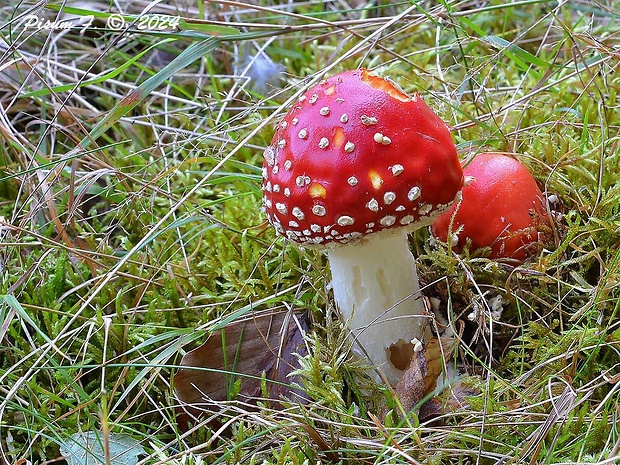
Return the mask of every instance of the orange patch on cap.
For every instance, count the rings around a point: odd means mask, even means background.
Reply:
[[[362,72],[362,81],[375,89],[382,91],[386,93],[392,97],[400,101],[406,102],[412,100],[405,92],[395,85],[395,83],[385,78],[373,75],[368,70],[364,69]]]
[[[309,189],[309,193],[310,197],[315,198],[325,198],[326,196],[326,190],[324,186],[318,183],[314,183],[310,185]]]
[[[381,186],[383,182],[383,180],[381,176],[375,171],[371,170],[368,172],[368,176],[374,188],[378,190]]]
[[[344,131],[342,127],[336,127],[334,130],[333,143],[335,147],[340,148],[343,144],[345,140],[345,135]]]

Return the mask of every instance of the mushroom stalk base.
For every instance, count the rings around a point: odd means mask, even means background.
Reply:
[[[391,355],[391,359],[400,369],[396,368],[390,360],[390,346],[395,345],[400,346],[411,342],[413,338],[422,339],[421,328],[424,309],[419,290],[419,285],[414,258],[409,249],[406,231],[391,231],[372,235],[355,244],[334,247],[327,251],[332,274],[332,284],[335,300],[345,322],[350,327],[355,340],[354,349],[368,356],[372,364],[383,372],[393,386],[400,378],[408,362],[402,362],[402,356]]]

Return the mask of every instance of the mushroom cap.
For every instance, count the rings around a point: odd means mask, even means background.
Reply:
[[[388,80],[371,74],[368,70],[358,69],[334,75],[305,92],[279,123],[271,144],[264,151],[263,180],[264,204],[267,217],[278,233],[296,242],[308,245],[321,245],[346,243],[369,234],[400,227],[414,228],[429,223],[434,216],[448,207],[462,188],[463,173],[448,126],[416,95],[410,97]]]
[[[458,252],[470,241],[472,250],[491,246],[490,258],[511,258],[523,262],[532,244],[541,240],[542,236],[539,230],[542,225],[549,223],[543,195],[531,174],[520,162],[508,154],[498,153],[480,153],[464,169],[466,184],[462,191],[462,200],[437,218],[431,228],[433,234],[446,243],[450,232],[450,242]],[[453,223],[449,232],[451,220]]]

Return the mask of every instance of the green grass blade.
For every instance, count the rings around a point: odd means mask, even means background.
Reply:
[[[30,326],[48,343],[53,345],[51,340],[48,335],[44,333],[26,311],[17,299],[12,295],[8,295],[0,295],[0,303],[7,306],[13,310],[18,316]]]
[[[527,68],[528,64],[546,69],[552,65],[551,64],[527,51],[515,44],[507,40],[497,36],[491,35],[486,35],[481,37],[481,41],[495,48],[505,52],[521,68]]]
[[[240,34],[240,31],[234,27],[218,25],[207,23],[197,20],[182,19],[179,21],[178,28],[182,31],[188,31],[197,32],[211,36],[219,36],[236,35]]]

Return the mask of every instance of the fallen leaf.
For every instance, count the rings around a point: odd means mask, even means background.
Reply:
[[[269,397],[276,400],[284,398],[304,402],[305,398],[302,393],[293,389],[288,375],[298,367],[294,354],[304,355],[306,351],[303,341],[303,334],[308,328],[306,315],[295,312],[280,312],[251,316],[243,320],[234,322],[211,334],[203,345],[187,353],[181,360],[182,367],[174,377],[174,391],[181,404],[182,410],[195,418],[218,402],[232,400],[231,395],[236,393],[235,398],[251,403],[261,396],[263,383],[266,382]]]
[[[480,394],[479,389],[473,383],[466,380],[457,380],[441,392],[441,394],[430,399],[421,406],[418,417],[421,421],[426,421],[434,419],[448,413],[452,413],[462,409],[468,407],[466,398],[475,396]]]
[[[394,389],[396,395],[405,411],[410,411],[435,389],[438,377],[441,375],[444,364],[444,357],[449,358],[452,354],[455,347],[455,339],[445,337],[443,338],[434,338],[419,351],[413,352],[410,363],[408,367]]]
[[[145,451],[138,441],[127,435],[114,433],[109,433],[107,438],[109,446],[109,462],[106,461],[104,442],[104,437],[101,432],[93,431],[84,432],[80,432],[73,434],[69,439],[65,441],[60,450],[69,465],[99,465],[110,463],[117,465],[134,465],[138,463],[141,455],[146,455]]]

